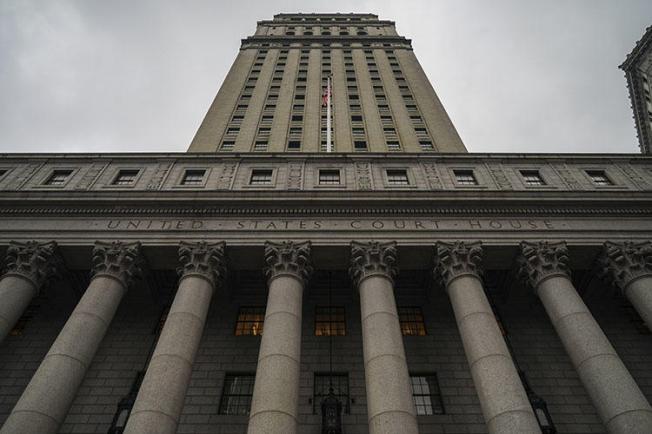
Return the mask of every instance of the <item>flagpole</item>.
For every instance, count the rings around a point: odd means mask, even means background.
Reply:
[[[327,93],[326,97],[327,97],[326,103],[327,107],[327,117],[326,126],[327,130],[326,135],[326,151],[329,153],[333,151],[332,147],[331,138],[331,79],[330,74],[327,78]]]

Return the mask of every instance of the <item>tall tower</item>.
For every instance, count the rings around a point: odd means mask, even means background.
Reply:
[[[239,53],[189,148],[191,152],[326,152],[326,110],[322,98],[328,77],[332,76],[332,149],[337,152],[467,152],[465,147],[413,52],[410,40],[398,35],[393,21],[379,20],[375,14],[338,14],[277,14],[272,21],[259,21],[254,36],[243,39]]]
[[[650,26],[620,67],[625,73],[637,131],[641,152],[645,154],[652,154],[652,26]]]

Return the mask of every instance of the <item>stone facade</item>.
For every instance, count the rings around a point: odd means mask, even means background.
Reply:
[[[514,433],[623,434],[652,433],[652,258],[652,157],[636,155],[467,154],[404,38],[397,36],[393,24],[370,14],[282,14],[259,23],[256,35],[243,41],[243,48],[189,150],[186,154],[4,154],[0,163],[0,254],[5,264],[0,283],[0,434],[132,433],[315,434],[322,432],[321,405],[327,393],[341,400],[343,429],[348,434]],[[319,76],[331,63],[333,76],[345,79],[349,62],[353,67],[365,130],[361,134],[340,98],[334,108],[336,153],[321,152]],[[282,116],[270,124],[269,138],[263,148],[270,92],[275,84],[287,91],[274,96]],[[293,121],[294,89],[306,74],[305,117]],[[418,133],[404,89],[397,79],[405,77],[425,127]],[[274,76],[280,56],[298,68]],[[381,99],[387,98],[394,117],[383,119]],[[395,123],[398,139],[388,136],[382,121]],[[334,94],[351,91],[335,79]],[[253,85],[245,72],[260,67]],[[355,151],[356,136],[370,146]],[[248,102],[246,110],[237,107],[243,95]],[[383,82],[383,96],[373,87]],[[432,150],[421,145],[431,139]]]

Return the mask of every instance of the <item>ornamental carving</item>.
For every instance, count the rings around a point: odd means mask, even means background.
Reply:
[[[302,281],[304,285],[307,283],[313,270],[311,263],[311,245],[310,241],[296,243],[291,241],[277,243],[275,242],[266,242],[264,255],[266,266],[264,271],[268,282],[281,275],[291,275]]]
[[[648,241],[642,242],[633,242],[627,241],[619,243],[606,241],[604,245],[604,249],[602,254],[598,261],[600,268],[600,273],[602,277],[609,281],[621,290],[625,290],[628,285],[635,279],[645,276],[652,276],[652,242]]]
[[[120,281],[125,287],[129,287],[133,281],[142,277],[142,270],[144,263],[141,253],[141,245],[139,242],[125,243],[119,241],[109,242],[96,241],[93,251],[91,277],[106,276],[111,277]]]
[[[550,243],[546,241],[534,242],[527,242],[523,241],[520,246],[521,250],[521,254],[518,259],[519,271],[520,277],[535,289],[544,280],[550,277],[559,276],[570,278],[569,257],[568,251],[565,242],[558,242]]]
[[[31,281],[35,288],[38,290],[52,280],[60,277],[60,273],[63,263],[58,247],[57,243],[53,241],[42,243],[35,241],[29,241],[25,243],[11,241],[7,250],[6,265],[6,270],[8,274],[16,274]]]
[[[226,275],[225,256],[225,242],[214,243],[200,242],[195,243],[181,242],[179,249],[179,261],[181,265],[177,270],[181,278],[192,275],[199,276],[207,280],[216,288],[222,283]]]
[[[437,242],[435,249],[435,255],[434,278],[438,281],[445,287],[453,280],[464,275],[471,275],[480,278],[482,274],[481,264],[482,262],[482,250],[480,241],[468,243],[461,241],[453,242]]]
[[[353,241],[351,244],[351,265],[349,269],[349,273],[356,287],[366,278],[375,275],[379,275],[387,278],[393,281],[398,273],[396,242],[389,242],[383,243],[375,241],[362,243]]]

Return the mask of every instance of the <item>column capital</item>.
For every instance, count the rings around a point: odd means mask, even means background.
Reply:
[[[300,242],[286,241],[278,243],[269,241],[265,243],[265,250],[264,255],[266,266],[264,271],[268,282],[277,277],[283,275],[290,275],[301,281],[306,285],[312,273],[313,269],[311,262],[311,245],[310,241]]]
[[[445,289],[451,281],[463,275],[470,275],[480,279],[482,274],[482,249],[480,241],[471,242],[457,241],[452,242],[437,242],[435,246],[435,263],[433,275],[435,279],[441,282]]]
[[[520,277],[535,289],[545,279],[556,276],[560,276],[570,278],[569,257],[567,247],[565,242],[555,242],[551,243],[546,241],[532,242],[523,241],[520,245],[521,254],[518,258],[519,271]]]
[[[142,276],[143,259],[141,253],[141,242],[124,243],[120,241],[106,242],[96,241],[93,249],[91,274],[92,278],[100,276],[104,276],[113,278],[117,280],[127,289],[134,280]]]
[[[28,241],[24,243],[20,242],[11,241],[7,250],[6,265],[6,273],[11,274],[18,275],[28,280],[33,284],[37,291],[51,279],[60,277],[60,272],[63,266],[63,261],[57,243],[53,241],[48,242]]]
[[[393,282],[394,278],[398,275],[396,241],[382,243],[377,241],[363,242],[351,241],[351,265],[349,269],[349,273],[356,287],[360,285],[361,281],[367,278],[375,275],[384,277]]]
[[[629,241],[619,242],[612,242],[608,241],[604,243],[603,251],[598,260],[600,275],[612,283],[623,292],[631,282],[643,276],[652,276],[652,241],[634,242]]]
[[[205,279],[210,282],[214,289],[218,287],[223,281],[226,275],[226,268],[224,252],[225,248],[225,242],[210,243],[204,242],[197,242],[193,243],[181,241],[179,249],[179,261],[181,265],[177,270],[181,278],[189,276],[197,276]]]

